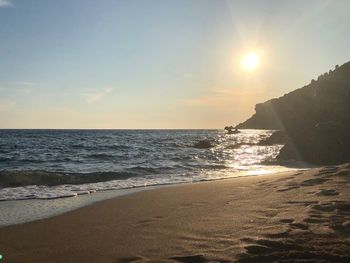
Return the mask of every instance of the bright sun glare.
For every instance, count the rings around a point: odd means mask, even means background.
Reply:
[[[253,52],[249,52],[251,53],[247,53],[242,59],[241,63],[244,70],[249,71],[253,71],[256,69],[260,62],[260,59],[258,54]]]

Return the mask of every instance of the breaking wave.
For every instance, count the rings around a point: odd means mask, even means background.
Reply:
[[[275,158],[282,145],[259,145],[259,142],[267,138],[273,131],[249,130],[243,130],[238,134],[228,134],[218,130],[152,130],[148,131],[136,130],[0,130],[0,200],[35,198],[52,198],[72,196],[79,194],[109,189],[119,189],[149,185],[190,182],[232,177],[260,170],[286,169],[283,165],[275,164]],[[200,144],[197,142],[210,142]]]

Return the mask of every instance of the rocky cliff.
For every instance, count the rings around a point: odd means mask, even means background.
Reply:
[[[345,64],[318,77],[317,80],[312,80],[310,84],[289,93],[279,98],[270,100],[264,103],[257,104],[255,108],[256,113],[246,121],[236,126],[238,129],[272,129],[283,130],[287,135],[286,145],[282,149],[278,158],[283,159],[295,159],[317,164],[334,164],[350,161],[350,62]]]

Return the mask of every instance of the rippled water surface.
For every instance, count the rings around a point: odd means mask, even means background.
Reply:
[[[228,134],[219,130],[0,130],[0,199],[5,200],[13,199],[52,198],[88,193],[101,190],[127,188],[151,185],[209,180],[276,171],[287,170],[282,166],[270,166],[261,164],[274,159],[282,145],[262,146],[257,143],[270,135],[273,131],[243,130],[238,134]],[[207,149],[199,149],[194,147],[195,143],[201,140],[209,140],[214,147]]]

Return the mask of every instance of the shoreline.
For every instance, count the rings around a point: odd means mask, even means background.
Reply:
[[[143,261],[184,262],[191,259],[195,262],[218,261],[225,261],[255,262],[272,255],[276,258],[327,258],[331,261],[345,262],[350,259],[350,235],[350,193],[349,189],[350,165],[345,164],[341,166],[326,167],[302,171],[298,171],[196,183],[176,185],[151,189],[98,202],[58,216],[32,222],[0,228],[0,253],[4,256],[5,262],[81,262],[131,262]]]
[[[0,229],[4,227],[21,224],[23,224],[46,219],[65,214],[78,209],[111,199],[120,197],[121,196],[136,193],[145,190],[140,187],[136,188],[132,188],[113,190],[106,190],[88,194],[79,195],[72,197],[65,197],[49,199],[35,199],[13,200],[0,201]],[[150,186],[149,189],[153,189],[155,187]]]
[[[181,186],[187,184],[193,184],[211,182],[226,180],[230,180],[247,177],[260,176],[264,176],[273,174],[286,173],[307,170],[307,168],[288,168],[288,170],[275,172],[273,170],[262,173],[257,172],[249,174],[245,174],[245,172],[240,172],[235,176],[223,178],[206,179],[188,182],[179,182],[158,184],[154,184],[117,189],[105,190],[100,190],[87,194],[79,194],[75,196],[70,196],[64,197],[41,199],[29,199],[0,200],[0,228],[8,226],[32,222],[57,216],[100,202],[114,198],[139,192],[166,187]]]

